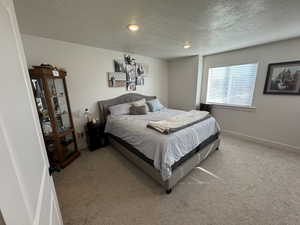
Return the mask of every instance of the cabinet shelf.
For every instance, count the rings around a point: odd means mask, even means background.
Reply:
[[[71,128],[71,129],[66,130],[58,134],[59,137],[61,137],[65,136],[74,132],[74,129]]]

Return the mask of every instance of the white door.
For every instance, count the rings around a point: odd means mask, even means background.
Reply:
[[[52,178],[49,174],[48,170],[49,166],[36,110],[35,106],[21,40],[14,9],[13,0],[0,0],[0,208],[6,225],[61,225],[63,224]]]

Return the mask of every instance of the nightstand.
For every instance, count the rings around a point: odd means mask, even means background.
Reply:
[[[209,104],[200,103],[200,110],[205,111],[209,111],[207,112],[211,113],[212,106]]]
[[[105,147],[108,143],[108,141],[105,133],[104,132],[104,128],[105,128],[104,124],[98,123],[96,123],[88,122],[85,127],[86,133],[86,138],[89,150],[92,151],[94,151],[100,148]]]

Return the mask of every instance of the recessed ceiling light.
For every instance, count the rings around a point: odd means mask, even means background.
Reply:
[[[191,48],[191,43],[187,42],[186,42],[183,47],[185,48],[183,49],[186,49]]]
[[[139,30],[139,26],[136,24],[129,24],[128,27],[129,30],[133,32],[135,32]]]

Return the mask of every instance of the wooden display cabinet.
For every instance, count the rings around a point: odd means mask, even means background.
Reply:
[[[50,164],[62,168],[66,167],[70,163],[77,158],[80,154],[77,147],[74,128],[68,95],[67,87],[65,78],[67,74],[64,70],[57,70],[52,67],[37,67],[29,70],[33,90],[38,113],[49,160]]]

